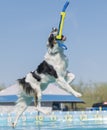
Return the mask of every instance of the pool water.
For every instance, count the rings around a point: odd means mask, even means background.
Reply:
[[[53,123],[47,122],[49,123],[43,124],[39,123],[41,124],[35,124],[37,123],[33,124],[33,123],[21,125],[22,126],[19,125],[15,127],[17,128],[13,128],[10,126],[4,126],[0,127],[0,130],[14,130],[12,129],[19,130],[107,130],[107,127],[106,127],[102,125],[92,125],[88,126],[90,125],[86,125],[80,126],[81,125],[73,126],[71,125],[73,124],[66,124],[66,126],[64,126],[64,124],[60,122],[60,125],[59,123],[55,124],[57,123]]]
[[[47,116],[40,113],[39,115],[37,112],[33,112],[29,113],[30,112],[25,112],[20,118],[16,127],[15,130],[107,130],[107,111],[88,111],[82,112],[84,111],[66,112],[62,112],[57,111],[59,112],[52,112],[52,114]],[[12,126],[11,128],[11,123],[14,119],[15,113],[8,114],[6,113],[1,113],[0,116],[0,130],[13,130]]]

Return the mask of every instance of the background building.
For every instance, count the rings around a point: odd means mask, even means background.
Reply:
[[[76,97],[68,93],[61,89],[57,86],[54,84],[50,84],[47,88],[47,89],[43,91],[42,101],[41,106],[43,107],[47,107],[52,109],[53,110],[61,110],[66,111],[70,109],[71,110],[77,110],[76,104],[79,103],[84,103],[84,101],[79,98]],[[5,106],[15,105],[15,101],[16,102],[18,98],[17,96],[19,93],[18,85],[16,84],[14,85],[13,85],[5,89],[0,92],[0,105]],[[31,105],[33,106],[34,105],[33,102],[33,100]],[[68,108],[69,107],[65,104],[69,104],[70,107]]]

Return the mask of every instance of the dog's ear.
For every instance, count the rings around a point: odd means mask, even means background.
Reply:
[[[49,36],[48,41],[48,46],[51,48],[53,48],[55,43],[56,43],[56,36],[58,32],[58,29],[56,28],[52,28],[52,30]]]
[[[51,48],[53,48],[55,40],[55,36],[52,34],[51,33],[48,39],[49,45]]]
[[[53,34],[51,34],[48,39],[49,43],[53,42],[55,38]]]

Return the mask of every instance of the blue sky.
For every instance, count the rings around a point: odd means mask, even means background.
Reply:
[[[0,84],[4,83],[8,86],[14,83],[19,78],[23,77],[29,72],[36,69],[37,65],[43,60],[46,49],[46,44],[47,38],[52,27],[58,27],[59,20],[60,16],[60,12],[66,0],[6,0],[2,0],[0,3]],[[63,33],[67,36],[67,40],[65,43],[69,49],[65,53],[69,59],[69,70],[75,74],[76,78],[74,82],[78,83],[81,80],[85,82],[91,81],[96,82],[107,82],[107,58],[106,60],[107,52],[107,0],[70,0],[70,4],[67,9],[67,13]]]

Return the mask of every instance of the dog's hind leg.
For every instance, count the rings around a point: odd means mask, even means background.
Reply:
[[[52,113],[49,111],[44,110],[41,106],[41,99],[42,95],[40,90],[38,94],[37,92],[37,95],[34,95],[34,103],[36,111],[40,112],[47,115],[48,114]]]
[[[13,123],[12,124],[13,129],[17,124],[19,118],[26,109],[28,106],[29,105],[31,104],[33,98],[31,97],[24,96],[20,95],[20,96],[15,107],[15,110],[16,116]]]
[[[40,105],[35,108],[38,112],[44,113],[43,114],[47,115],[51,113],[52,112],[48,110],[44,110]]]

